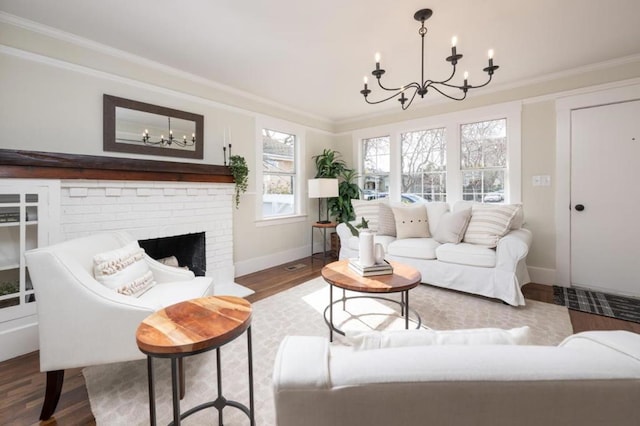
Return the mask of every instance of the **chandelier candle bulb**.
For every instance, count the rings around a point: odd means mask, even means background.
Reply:
[[[381,57],[380,53],[377,53],[375,54],[376,70],[379,70],[380,68],[380,63]]]
[[[452,56],[456,56],[457,54],[457,48],[456,50],[457,42],[457,38],[458,37],[454,36],[452,38],[451,44],[452,42]]]

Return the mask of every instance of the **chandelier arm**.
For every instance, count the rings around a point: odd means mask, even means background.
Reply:
[[[396,97],[402,93],[404,91],[400,90],[386,98],[383,99],[378,101],[369,101],[367,97],[365,97],[365,101],[370,104],[378,104],[387,101]],[[414,92],[414,94],[412,98],[415,97],[415,93],[417,92]]]
[[[489,75],[489,76],[488,80],[484,83],[480,85],[470,86],[472,85],[466,86],[470,89],[480,88],[485,86],[489,84],[490,83],[492,79],[492,75]]]
[[[379,87],[386,91],[400,92],[409,88],[413,87],[417,89],[420,87],[419,83],[415,82],[410,83],[407,85],[397,88],[388,88],[382,85],[381,83],[381,79],[377,79]]]
[[[417,94],[417,90],[415,90],[414,93],[409,101],[405,107],[404,103],[402,106],[402,110],[405,110],[409,108],[415,98]]]
[[[437,86],[433,85],[429,87],[431,87],[432,88],[442,95],[448,98],[453,100],[460,101],[465,99],[467,95],[467,92],[464,92],[463,96],[458,98],[459,97],[452,96],[439,89]],[[457,86],[453,86],[451,87],[455,87]]]

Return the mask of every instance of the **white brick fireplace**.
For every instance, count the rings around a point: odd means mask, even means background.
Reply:
[[[228,183],[170,182],[91,180],[74,180],[61,180],[60,191],[60,240],[66,240],[103,231],[120,230],[129,231],[137,240],[175,236],[200,232],[205,232],[206,275],[214,278],[215,286],[232,283],[234,278],[232,221],[234,184]]]

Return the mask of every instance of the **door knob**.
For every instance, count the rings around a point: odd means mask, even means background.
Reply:
[[[579,211],[583,211],[585,209],[584,205],[580,204],[576,204],[578,205],[575,205],[575,210]]]

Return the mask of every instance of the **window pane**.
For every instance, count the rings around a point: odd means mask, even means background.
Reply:
[[[468,171],[463,171],[463,200],[467,200],[481,202],[500,202],[504,201],[504,169],[498,170]]]
[[[390,136],[372,138],[363,140],[363,159],[364,199],[372,199],[388,196],[389,184],[390,160]]]
[[[407,202],[412,199],[411,195],[418,196],[431,201],[446,201],[446,128],[438,128],[404,133],[401,135],[402,169],[402,201]]]
[[[280,132],[267,129],[262,129],[263,143],[263,172],[272,172],[295,173],[295,135]]]
[[[269,217],[286,215],[290,215],[294,213],[294,176],[271,175],[263,174],[263,198],[262,209],[263,217]]]
[[[461,132],[461,168],[464,170],[497,167],[506,167],[506,119],[500,119],[474,123],[464,124],[460,126]]]

